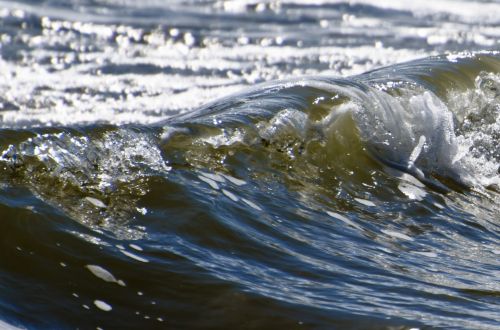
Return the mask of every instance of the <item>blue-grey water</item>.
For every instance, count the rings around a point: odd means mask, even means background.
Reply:
[[[0,2],[0,329],[25,329],[500,329],[500,1],[248,0],[19,0]]]

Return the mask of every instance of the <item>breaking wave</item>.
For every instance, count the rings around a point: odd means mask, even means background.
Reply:
[[[345,78],[307,77],[270,82],[218,100],[192,111],[149,125],[134,124],[119,126],[104,124],[64,127],[32,127],[0,130],[0,180],[10,187],[21,187],[90,231],[72,228],[71,233],[113,251],[113,240],[140,242],[151,251],[132,254],[120,248],[124,254],[145,265],[164,252],[183,259],[217,279],[239,287],[253,295],[317,311],[328,310],[341,318],[355,310],[358,315],[382,319],[387,315],[399,315],[401,324],[421,313],[427,314],[425,324],[438,325],[465,324],[475,328],[493,324],[495,316],[485,309],[479,322],[446,316],[451,309],[457,315],[470,308],[452,300],[458,295],[478,296],[474,304],[489,304],[480,297],[499,294],[492,273],[478,267],[478,276],[463,273],[462,268],[469,260],[490,265],[499,254],[493,243],[498,229],[500,105],[500,58],[498,53],[486,52],[426,58]],[[454,268],[445,261],[473,246],[477,247]],[[426,270],[428,258],[442,266],[445,277]],[[177,326],[193,325],[188,317],[179,317]],[[478,215],[475,224],[468,217]],[[188,296],[183,304],[194,303]],[[33,213],[44,211],[31,207]],[[111,308],[99,302],[100,308]]]

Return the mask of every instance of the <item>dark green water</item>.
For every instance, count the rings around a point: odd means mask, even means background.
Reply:
[[[500,329],[499,307],[500,123],[500,56],[495,52],[498,17],[487,14],[499,6],[496,2],[458,2],[448,12],[438,0],[431,14],[417,4],[404,10],[396,4],[326,2],[312,5],[305,1],[238,4],[234,2],[146,2],[142,5],[125,2],[1,2],[0,97],[0,328],[57,329],[197,328],[230,329],[410,329],[415,328]],[[444,40],[451,26],[465,38]],[[314,25],[322,32],[300,36]],[[447,50],[466,52],[427,57]],[[477,16],[467,14],[473,4]],[[426,55],[408,63],[416,55]]]

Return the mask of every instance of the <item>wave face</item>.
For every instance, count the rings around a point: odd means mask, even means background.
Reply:
[[[169,6],[153,1],[135,4],[124,1],[61,1],[0,3],[1,72],[11,83],[0,82],[0,222],[2,226],[0,272],[0,328],[277,328],[402,329],[421,328],[490,329],[498,327],[500,176],[500,53],[486,48],[495,46],[496,2],[483,2],[472,16],[468,2],[459,7],[437,0],[429,8],[411,2],[325,1],[295,2],[173,1]],[[413,56],[438,53],[442,50],[471,50],[412,60]],[[267,31],[283,31],[283,40],[267,40]],[[320,26],[317,36],[299,37],[313,26]],[[449,31],[468,31],[461,41]],[[421,27],[422,18],[427,18],[432,27]],[[162,26],[164,17],[172,19],[171,26]],[[322,50],[334,58],[324,59]]]
[[[22,220],[13,221],[9,226],[33,225],[32,238],[15,248],[27,259],[32,248],[48,254],[55,249],[65,272],[84,272],[90,279],[79,279],[71,303],[89,309],[94,298],[96,308],[128,311],[124,324],[154,313],[173,313],[172,326],[201,326],[206,321],[223,327],[246,320],[245,314],[218,318],[216,311],[247,310],[256,317],[256,325],[270,323],[266,310],[270,307],[278,325],[296,320],[311,325],[348,322],[355,313],[366,326],[373,318],[381,325],[414,325],[487,327],[495,325],[496,270],[498,266],[499,160],[498,154],[500,59],[496,53],[479,53],[455,57],[436,57],[388,67],[348,78],[307,77],[268,83],[219,100],[193,111],[152,125],[60,127],[2,131],[2,214],[23,214]],[[68,275],[60,270],[45,270],[43,276],[62,278]],[[98,292],[91,273],[114,285],[99,282]],[[100,264],[105,262],[117,275],[113,275]],[[157,319],[168,320],[168,314],[158,314]],[[51,294],[65,294],[49,286]],[[40,231],[47,232],[47,238],[39,239]],[[189,319],[192,311],[202,318]],[[86,245],[84,256],[77,251]],[[471,320],[470,310],[478,311]],[[58,322],[73,322],[59,317]],[[140,265],[140,276],[134,269]]]

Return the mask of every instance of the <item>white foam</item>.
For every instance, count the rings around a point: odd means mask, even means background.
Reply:
[[[208,184],[211,188],[215,190],[219,190],[220,188],[217,182],[215,181],[214,180],[202,175],[198,175],[198,178],[202,181]]]
[[[358,225],[346,217],[338,213],[330,211],[325,212],[330,216],[334,218],[342,221],[351,226],[360,230],[362,230],[362,227]]]
[[[101,300],[95,300],[94,303],[95,306],[101,310],[104,311],[108,312],[112,310],[112,306],[105,302]]]
[[[141,257],[135,254],[125,250],[120,250],[120,252],[132,259],[145,263],[148,263],[149,261],[148,259]]]
[[[418,142],[414,149],[412,151],[409,158],[409,162],[413,164],[417,159],[421,153],[423,147],[426,142],[426,137],[423,135],[422,134],[419,138]]]
[[[85,201],[86,200],[98,208],[106,208],[107,206],[101,200],[91,197],[85,197]]]
[[[398,189],[406,195],[410,199],[419,201],[423,199],[427,194],[428,193],[424,190],[414,185],[402,182],[402,183],[398,184]]]
[[[259,211],[262,211],[262,208],[253,202],[245,198],[241,198],[242,201],[251,207]]]
[[[215,173],[211,173],[203,172],[200,171],[199,173],[203,176],[214,181],[221,183],[225,182],[225,181],[224,177],[220,175]]]
[[[122,286],[126,286],[124,282],[122,280],[118,280],[114,275],[107,270],[100,266],[96,265],[86,265],[86,267],[92,274],[106,282],[109,282],[116,283]]]
[[[238,196],[237,196],[231,192],[225,189],[222,189],[222,193],[235,202],[237,202],[239,200]]]
[[[424,1],[402,0],[378,0],[375,2],[372,0],[350,0],[349,4],[365,4],[386,9],[392,9],[402,11],[410,11],[417,15],[427,15],[432,16],[441,13],[450,14],[455,16],[466,22],[485,23],[495,23],[499,21],[498,14],[500,11],[500,4],[494,2],[488,3],[482,3],[480,7],[476,2],[471,2],[456,0],[442,0]],[[328,3],[343,3],[343,0],[311,0],[319,4]],[[292,0],[292,2],[302,2],[299,0]]]
[[[433,252],[417,251],[413,251],[413,253],[425,256],[431,258],[435,258],[439,256],[437,254]]]
[[[222,174],[225,178],[233,184],[237,186],[241,186],[247,184],[247,182],[245,181],[234,177],[226,174]]]
[[[394,238],[396,238],[409,241],[413,241],[414,239],[411,237],[407,235],[400,232],[395,231],[391,230],[381,230],[381,232],[385,234]]]
[[[361,204],[366,205],[364,206],[374,207],[377,205],[373,202],[365,199],[358,198],[354,198],[354,200]]]
[[[365,99],[367,109],[356,113],[357,122],[360,127],[363,138],[380,159],[407,169],[412,175],[396,175],[418,187],[422,186],[421,180],[426,180],[426,173],[434,172],[457,180],[462,183],[467,184],[473,182],[470,171],[464,165],[463,161],[466,154],[455,134],[453,114],[444,102],[431,92],[412,88],[401,90],[403,96],[395,97],[381,90],[373,91],[373,100]],[[400,189],[411,198],[418,198],[422,197],[423,192],[403,184]]]
[[[135,250],[139,251],[143,251],[143,248],[138,245],[131,243],[133,244],[129,244],[130,247]]]
[[[262,125],[259,131],[260,136],[265,139],[270,141],[283,139],[289,136],[296,137],[302,140],[305,139],[310,123],[307,114],[301,111],[293,109],[286,109],[277,113],[269,122]]]
[[[307,59],[321,55],[320,62],[337,64],[344,75],[359,73],[377,66],[415,58],[426,54],[407,50],[382,48],[373,53],[373,45],[348,48],[331,46],[304,48],[279,45],[264,47],[260,45],[230,45],[210,44],[202,48],[195,47],[184,54],[182,44],[166,42],[162,44],[132,44],[112,52],[78,53],[81,62],[75,61],[54,71],[50,65],[17,66],[0,59],[0,69],[7,77],[15,75],[15,79],[7,79],[4,83],[0,82],[0,90],[10,103],[17,105],[19,109],[2,111],[2,127],[41,125],[45,126],[54,124],[65,125],[92,123],[97,121],[115,124],[136,123],[150,124],[168,116],[175,110],[180,111],[190,110],[211,100],[237,91],[258,81],[285,78],[301,74],[340,74],[335,69],[311,71],[301,67],[300,72],[286,72],[275,67],[273,63],[285,63],[300,58]],[[134,74],[117,75],[89,74],[93,68],[99,68],[104,63],[113,63],[118,66],[139,66],[146,63],[161,69],[167,64],[173,69],[226,70],[245,73],[241,76],[229,74],[225,77],[198,75],[184,75],[152,74],[145,76]],[[50,24],[48,36],[41,36],[41,47],[36,47],[30,55],[36,59],[55,57],[59,54],[43,48],[52,39],[64,38],[65,30],[53,32]],[[246,73],[246,68],[254,66],[255,56],[262,59],[250,72]],[[105,96],[109,94],[124,94],[121,98]],[[80,93],[70,93],[70,89],[88,91]],[[70,22],[71,30],[79,27]],[[107,26],[94,24],[95,29]],[[134,53],[142,56],[127,56]]]

